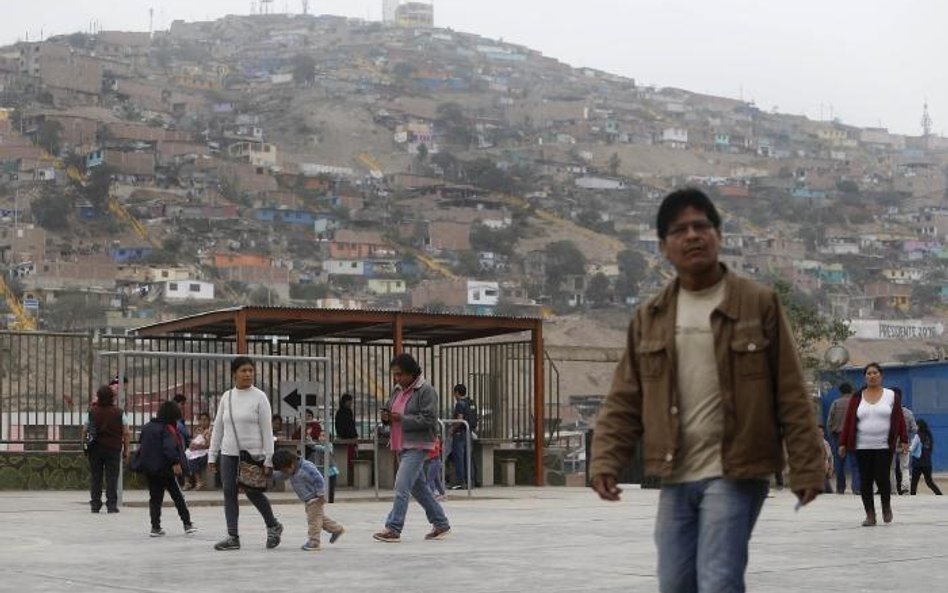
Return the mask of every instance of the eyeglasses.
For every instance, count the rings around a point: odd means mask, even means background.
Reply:
[[[691,229],[697,234],[705,234],[711,231],[715,226],[708,220],[704,219],[673,225],[667,230],[667,236],[678,238],[687,235],[689,229]]]

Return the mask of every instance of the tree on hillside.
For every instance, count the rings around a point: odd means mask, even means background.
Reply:
[[[617,260],[619,271],[619,277],[617,278],[615,290],[617,296],[623,301],[630,297],[637,296],[639,283],[644,279],[648,266],[647,262],[640,252],[631,249],[627,249],[618,253]]]
[[[791,327],[801,360],[805,369],[818,369],[821,364],[821,359],[816,350],[820,343],[839,343],[844,341],[853,333],[845,322],[837,318],[829,318],[821,314],[815,303],[804,295],[794,290],[791,284],[781,278],[772,283],[785,310]]]
[[[34,200],[30,207],[35,222],[48,231],[61,231],[69,228],[69,216],[71,208],[70,200],[63,194],[51,187],[44,187],[41,196]]]
[[[436,126],[443,132],[445,141],[449,144],[466,148],[471,145],[473,139],[473,135],[470,129],[468,119],[459,103],[455,102],[441,103],[437,108]]]
[[[548,244],[545,250],[546,286],[549,293],[554,295],[560,292],[560,288],[567,276],[585,274],[586,258],[573,241],[567,240],[562,240]]]
[[[61,122],[48,120],[43,122],[38,128],[36,136],[36,144],[54,156],[59,154],[62,147],[61,136],[63,129]]]
[[[58,296],[54,302],[43,306],[40,311],[41,328],[52,331],[78,331],[99,328],[105,325],[105,308],[95,302],[96,295],[73,291]]]
[[[618,172],[621,165],[621,160],[617,153],[613,153],[609,159],[608,168],[609,172],[611,176],[617,176]]]
[[[298,84],[309,85],[315,83],[316,70],[317,64],[315,59],[309,55],[300,54],[293,57],[291,61],[293,78],[294,82]]]
[[[467,179],[473,185],[494,191],[508,193],[515,192],[516,184],[513,178],[506,172],[498,168],[494,162],[488,158],[484,157],[470,162],[465,163],[464,168]]]
[[[611,288],[609,279],[603,273],[599,272],[591,278],[586,291],[586,300],[595,308],[602,307],[609,303],[611,295]]]

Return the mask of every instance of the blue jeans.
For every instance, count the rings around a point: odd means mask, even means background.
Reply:
[[[467,437],[466,432],[461,431],[452,436],[452,444],[451,453],[453,460],[455,471],[455,483],[468,486],[467,473]]]
[[[718,478],[662,486],[655,529],[655,540],[657,545],[659,590],[663,593],[743,593],[745,589],[744,576],[748,560],[748,546],[751,534],[767,494],[768,482],[763,480],[732,480]]]
[[[834,463],[834,468],[836,475],[836,493],[839,494],[845,493],[846,487],[846,467],[848,464],[851,474],[851,489],[854,494],[860,494],[860,472],[856,456],[850,452],[845,459],[841,459],[838,455],[838,447],[839,445],[838,436],[831,433],[829,439],[833,453]]]
[[[385,528],[400,534],[403,529],[409,501],[409,495],[413,496],[421,505],[424,509],[429,523],[438,528],[449,528],[449,522],[441,506],[427,486],[427,477],[424,470],[427,451],[419,449],[407,449],[399,452],[399,464],[395,479],[395,489],[393,506],[386,520]]]

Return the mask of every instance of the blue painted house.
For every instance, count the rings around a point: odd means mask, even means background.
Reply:
[[[146,259],[151,256],[153,249],[148,246],[139,246],[137,247],[118,247],[110,249],[109,255],[115,262],[120,263],[138,262]]]
[[[312,227],[316,216],[311,212],[304,210],[283,209],[267,207],[255,209],[255,216],[256,220],[264,222],[280,222],[287,224],[298,225]]]
[[[933,455],[933,471],[948,471],[948,361],[937,361],[907,364],[883,364],[883,385],[887,387],[899,387],[903,395],[903,405],[912,410],[916,417],[925,419],[932,431],[935,443]],[[837,385],[844,381],[848,381],[858,390],[864,383],[863,368],[848,367],[834,373],[828,372],[823,374],[821,379],[834,385],[833,389],[822,394],[822,417],[825,421],[831,403],[839,396]]]

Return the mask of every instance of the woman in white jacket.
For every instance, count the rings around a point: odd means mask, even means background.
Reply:
[[[253,385],[255,374],[255,367],[251,358],[239,355],[230,363],[234,386],[221,397],[215,419],[208,459],[208,464],[212,473],[219,462],[224,498],[224,505],[228,536],[213,546],[217,551],[236,550],[240,548],[238,525],[239,510],[237,473],[241,452],[245,451],[253,458],[262,461],[266,475],[272,474],[272,455],[275,448],[271,424],[271,406],[265,393]],[[267,550],[279,546],[283,526],[274,516],[270,503],[264,491],[241,486],[247,497],[262,516],[267,527]]]

